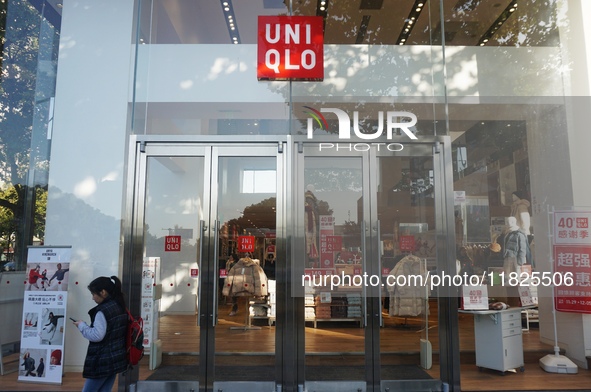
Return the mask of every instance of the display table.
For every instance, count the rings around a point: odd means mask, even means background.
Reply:
[[[459,312],[474,315],[474,323],[476,364],[480,368],[486,368],[496,370],[503,372],[518,368],[523,372],[525,370],[524,362],[521,317],[522,307],[517,307],[499,311],[493,310],[476,310],[472,311],[464,310],[459,310]]]

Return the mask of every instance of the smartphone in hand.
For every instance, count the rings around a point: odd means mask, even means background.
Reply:
[[[72,320],[74,322],[79,321],[71,317],[69,317],[71,321]]]

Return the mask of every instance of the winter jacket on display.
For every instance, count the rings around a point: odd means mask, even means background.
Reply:
[[[426,272],[424,263],[422,263],[420,258],[412,255],[408,255],[398,262],[390,273],[391,278],[389,279],[388,290],[390,294],[390,301],[389,314],[392,316],[418,316],[425,313],[425,309],[427,298],[427,293],[426,288],[429,286],[421,284],[419,277],[426,278]],[[392,283],[401,283],[400,285]]]
[[[506,234],[504,240],[504,257],[515,257],[518,265],[524,265],[526,262],[526,258],[528,251],[528,244],[527,237],[522,231],[518,230],[514,230]]]
[[[250,258],[242,258],[234,264],[228,273],[222,292],[223,295],[228,296],[264,296],[268,295],[267,278],[263,270],[255,261]]]

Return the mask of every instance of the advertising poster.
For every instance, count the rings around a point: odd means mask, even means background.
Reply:
[[[337,249],[334,248],[334,217],[327,215],[322,215],[319,217],[320,221],[320,257],[321,263],[320,268],[334,268],[334,251],[340,251],[340,247]]]
[[[67,290],[69,282],[71,247],[28,247],[27,272],[24,288],[25,289],[21,330],[21,344],[18,381],[61,384],[63,371],[62,365],[63,361],[65,326],[67,302]]]
[[[157,296],[155,292],[157,286],[160,282],[159,278],[160,258],[156,257],[146,257],[143,262],[142,279],[142,301],[141,316],[143,320],[144,344],[146,354],[150,354],[150,347],[158,335],[157,324],[159,305]]]
[[[591,218],[591,211],[569,211],[567,212],[554,212],[554,219],[553,235],[554,273],[546,279],[554,284],[555,308],[557,311],[591,314],[591,239],[589,225]],[[545,284],[543,279],[540,284]]]

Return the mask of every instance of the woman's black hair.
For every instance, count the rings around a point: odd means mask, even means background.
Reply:
[[[234,261],[237,262],[239,259],[238,255],[236,253],[232,253],[231,255]]]
[[[93,280],[88,286],[89,291],[94,294],[98,294],[104,289],[114,301],[115,300],[122,308],[122,309],[126,309],[126,305],[124,297],[122,290],[122,284],[118,277],[114,276],[108,277],[102,276]]]

